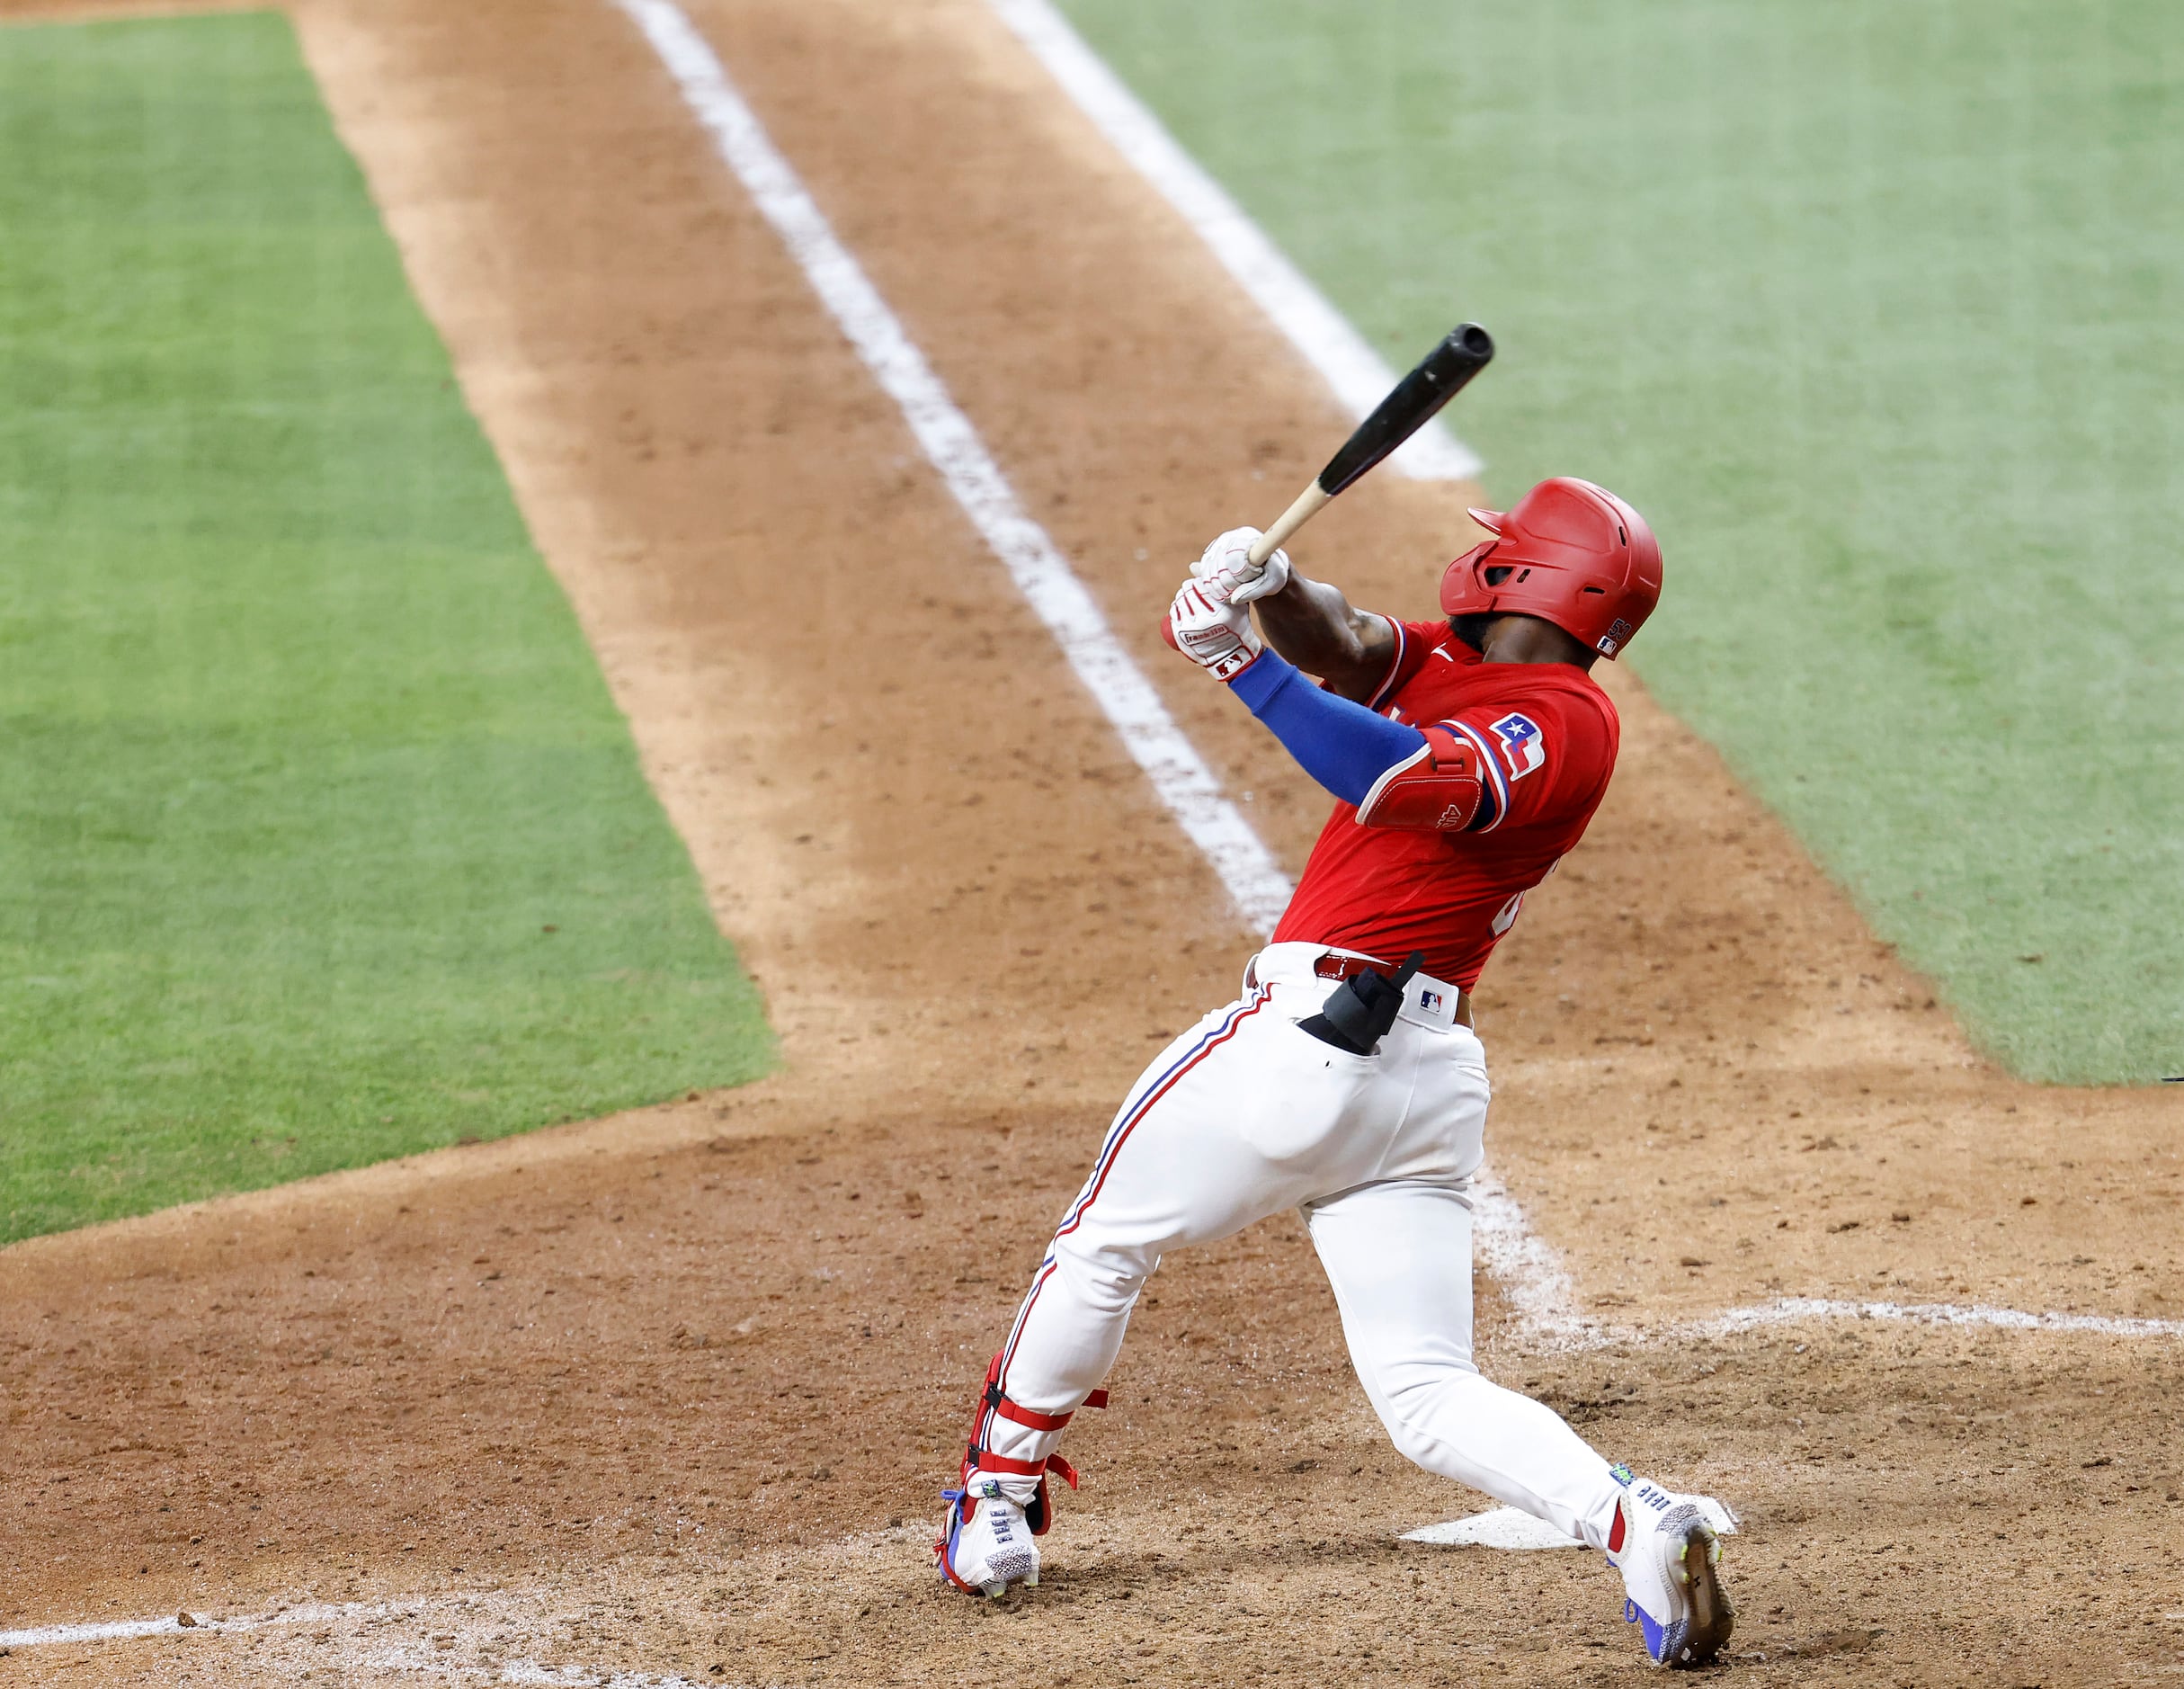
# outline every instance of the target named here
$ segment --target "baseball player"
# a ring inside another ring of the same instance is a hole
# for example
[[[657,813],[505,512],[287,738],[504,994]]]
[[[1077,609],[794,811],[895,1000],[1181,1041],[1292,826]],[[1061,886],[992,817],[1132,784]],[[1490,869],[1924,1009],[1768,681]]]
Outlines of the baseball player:
[[[1051,1519],[1048,1473],[1077,1482],[1056,1445],[1077,1409],[1098,1406],[1139,1290],[1169,1249],[1226,1237],[1288,1206],[1300,1209],[1333,1286],[1355,1371],[1395,1446],[1410,1460],[1532,1514],[1602,1551],[1623,1576],[1626,1609],[1656,1664],[1699,1664],[1718,1653],[1734,1620],[1718,1574],[1720,1547],[1697,1501],[1610,1464],[1547,1407],[1482,1378],[1472,1350],[1472,1176],[1479,1166],[1490,1088],[1469,993],[1525,898],[1578,841],[1602,798],[1618,750],[1618,712],[1588,672],[1598,656],[1615,657],[1654,608],[1662,581],[1659,546],[1636,510],[1594,484],[1561,477],[1535,486],[1509,513],[1471,512],[1491,537],[1448,566],[1440,590],[1446,621],[1406,621],[1352,608],[1337,589],[1296,574],[1283,552],[1252,564],[1252,528],[1226,532],[1208,546],[1168,611],[1171,642],[1234,693],[1337,801],[1271,943],[1249,961],[1238,999],[1205,1018],[1154,1058],[1121,1107],[987,1374],[936,1556],[949,1583],[991,1595],[1039,1580],[1038,1545]]]

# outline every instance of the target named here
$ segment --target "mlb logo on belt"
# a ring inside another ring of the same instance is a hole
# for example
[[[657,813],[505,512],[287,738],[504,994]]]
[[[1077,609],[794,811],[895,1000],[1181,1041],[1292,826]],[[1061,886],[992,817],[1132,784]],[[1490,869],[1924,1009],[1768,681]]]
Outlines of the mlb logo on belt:
[[[1520,779],[1543,766],[1547,759],[1546,748],[1539,727],[1526,715],[1513,712],[1491,724],[1491,729],[1500,740],[1511,779]]]
[[[1437,1012],[1442,1007],[1443,1000],[1441,994],[1430,990],[1421,989],[1420,1006],[1423,1012]]]

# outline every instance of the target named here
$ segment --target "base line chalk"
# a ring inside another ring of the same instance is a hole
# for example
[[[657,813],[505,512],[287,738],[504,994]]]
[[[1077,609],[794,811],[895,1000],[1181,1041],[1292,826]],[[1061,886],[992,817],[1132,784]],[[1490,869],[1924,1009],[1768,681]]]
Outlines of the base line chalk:
[[[1045,531],[1029,515],[974,427],[740,94],[711,47],[673,0],[613,0],[651,44],[719,153],[788,249],[878,384],[896,402],[912,433],[956,500],[1048,630],[1165,805],[1214,867],[1248,923],[1270,932],[1290,896],[1290,883],[1106,622],[1104,616]]]
[[[2133,1337],[2184,1336],[2184,1320],[2059,1312],[2032,1312],[1984,1304],[1903,1303],[1812,1298],[1788,1298],[1738,1309],[1671,1327],[1677,1335],[1725,1335],[1805,1320],[1867,1320],[1902,1321],[1954,1327],[2102,1335]]]
[[[1641,1347],[1652,1343],[1719,1337],[1806,1323],[1875,1322],[1904,1323],[1954,1328],[2155,1339],[2184,1339],[2184,1319],[2019,1309],[1988,1304],[1912,1303],[1796,1296],[1726,1309],[1716,1314],[1645,1327],[1615,1324],[1570,1313],[1543,1318],[1529,1310],[1522,1297],[1511,1291],[1519,1337],[1556,1350]]]
[[[166,1635],[195,1637],[253,1631],[278,1625],[324,1623],[396,1615],[409,1612],[411,1604],[363,1603],[356,1604],[299,1605],[272,1613],[235,1618],[192,1617],[185,1625],[179,1613],[152,1619],[52,1625],[0,1631],[0,1649],[141,1639]]]
[[[1578,1312],[1573,1283],[1557,1251],[1529,1227],[1521,1207],[1490,1167],[1483,1164],[1473,1175],[1474,1240],[1478,1257],[1502,1288],[1517,1318],[1520,1332],[1529,1339],[1564,1343],[1583,1339],[1590,1323]]]

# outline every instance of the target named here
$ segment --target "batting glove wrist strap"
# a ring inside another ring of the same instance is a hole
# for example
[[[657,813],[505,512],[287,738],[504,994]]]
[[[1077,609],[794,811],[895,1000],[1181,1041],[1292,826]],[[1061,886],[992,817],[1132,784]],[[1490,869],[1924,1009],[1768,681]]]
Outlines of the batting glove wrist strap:
[[[1245,609],[1217,600],[1203,584],[1187,581],[1172,603],[1166,626],[1166,639],[1178,651],[1226,684],[1249,668],[1264,648]]]

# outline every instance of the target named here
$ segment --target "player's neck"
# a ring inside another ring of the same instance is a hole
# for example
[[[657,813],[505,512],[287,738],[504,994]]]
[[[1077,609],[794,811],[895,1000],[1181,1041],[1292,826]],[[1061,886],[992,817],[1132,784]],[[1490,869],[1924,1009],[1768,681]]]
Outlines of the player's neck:
[[[1598,655],[1559,627],[1536,617],[1513,614],[1495,617],[1482,631],[1479,645],[1482,661],[1488,664],[1566,664],[1589,672]]]

